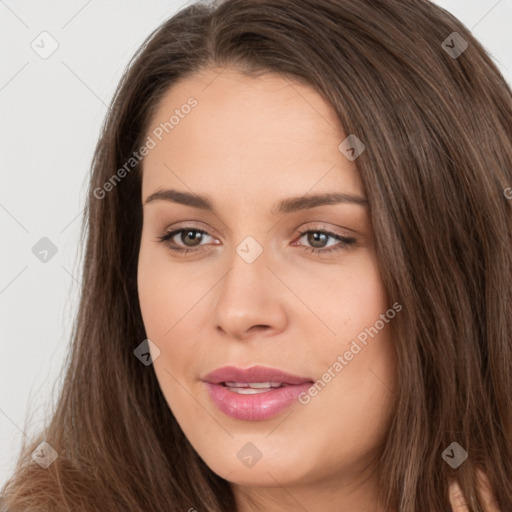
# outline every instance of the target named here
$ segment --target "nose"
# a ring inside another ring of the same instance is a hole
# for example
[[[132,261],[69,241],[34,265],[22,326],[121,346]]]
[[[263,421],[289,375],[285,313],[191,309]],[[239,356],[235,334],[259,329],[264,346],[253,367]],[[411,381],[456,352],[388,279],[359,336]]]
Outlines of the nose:
[[[235,252],[230,260],[231,268],[216,288],[216,292],[214,296],[214,316],[215,328],[229,338],[240,340],[245,340],[255,336],[262,337],[271,336],[284,330],[288,322],[286,302],[290,297],[290,292],[286,293],[286,288],[280,280],[276,278],[274,269],[270,270],[267,254],[264,250],[253,262]]]

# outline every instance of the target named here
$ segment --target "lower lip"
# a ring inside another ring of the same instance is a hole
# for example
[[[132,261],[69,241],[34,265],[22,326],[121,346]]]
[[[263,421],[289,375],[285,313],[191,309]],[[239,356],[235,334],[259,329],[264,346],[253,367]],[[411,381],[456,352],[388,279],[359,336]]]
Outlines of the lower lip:
[[[310,382],[298,385],[291,385],[278,388],[274,388],[265,392],[254,394],[241,394],[229,390],[224,386],[220,384],[205,383],[211,398],[220,410],[227,415],[237,419],[253,421],[258,420],[264,420],[273,417],[297,401],[300,394],[306,392],[314,384]]]

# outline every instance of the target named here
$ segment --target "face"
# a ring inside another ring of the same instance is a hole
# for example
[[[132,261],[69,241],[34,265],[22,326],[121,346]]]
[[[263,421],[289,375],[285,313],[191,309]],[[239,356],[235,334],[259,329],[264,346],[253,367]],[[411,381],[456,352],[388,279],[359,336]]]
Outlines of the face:
[[[207,465],[216,473],[239,487],[307,486],[315,482],[355,482],[381,446],[389,421],[395,377],[391,324],[400,307],[389,304],[378,269],[365,194],[355,163],[337,148],[346,137],[333,109],[314,90],[273,74],[253,79],[229,69],[205,71],[172,86],[150,122],[151,148],[144,159],[142,188],[143,226],[138,268],[139,299],[147,336],[151,342],[154,371],[169,406],[187,438]],[[307,197],[339,193],[330,201],[306,202]],[[238,373],[219,373],[211,378],[211,372],[225,366],[240,368]],[[256,366],[267,366],[267,372],[247,371]],[[295,381],[281,372],[300,378]]]

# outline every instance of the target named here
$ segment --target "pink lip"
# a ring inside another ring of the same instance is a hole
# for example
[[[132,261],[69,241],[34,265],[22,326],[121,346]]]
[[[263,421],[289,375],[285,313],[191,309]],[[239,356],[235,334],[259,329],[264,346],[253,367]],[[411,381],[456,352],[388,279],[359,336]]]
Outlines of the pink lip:
[[[313,383],[313,378],[295,376],[277,369],[260,366],[256,366],[246,369],[229,366],[215,370],[202,379],[205,383],[212,400],[222,412],[232,417],[243,420],[264,420],[274,416],[294,403],[298,398],[300,394],[307,391]],[[240,394],[230,390],[222,384],[226,382],[250,383],[259,382],[277,382],[285,384],[285,386],[256,394]]]
[[[245,369],[240,368],[233,366],[226,366],[217,369],[205,376],[202,380],[213,384],[217,384],[225,382],[244,382],[248,383],[261,382],[278,382],[291,385],[296,384],[301,384],[314,381],[311,377],[299,377],[274,368],[262,366],[255,366]]]

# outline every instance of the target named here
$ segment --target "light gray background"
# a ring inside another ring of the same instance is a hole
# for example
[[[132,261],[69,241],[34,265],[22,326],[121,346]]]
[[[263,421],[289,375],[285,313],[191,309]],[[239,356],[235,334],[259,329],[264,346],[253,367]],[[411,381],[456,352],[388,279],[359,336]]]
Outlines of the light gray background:
[[[92,154],[109,101],[128,61],[149,33],[187,2],[156,0],[140,2],[123,0],[53,1],[49,2],[0,0],[0,130],[1,152],[0,223],[1,248],[0,262],[0,487],[10,475],[23,437],[35,434],[52,396],[56,397],[78,299],[81,260],[78,251],[79,230]],[[500,67],[508,82],[512,85],[512,0],[437,0],[438,4],[450,11],[471,29]],[[58,48],[48,59],[42,59],[30,46],[46,30],[58,43]],[[57,246],[58,252],[44,264],[32,252],[32,247],[43,237],[47,237]],[[98,357],[109,357],[99,352]]]

